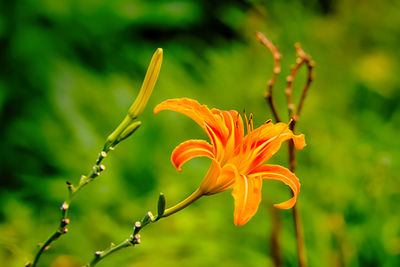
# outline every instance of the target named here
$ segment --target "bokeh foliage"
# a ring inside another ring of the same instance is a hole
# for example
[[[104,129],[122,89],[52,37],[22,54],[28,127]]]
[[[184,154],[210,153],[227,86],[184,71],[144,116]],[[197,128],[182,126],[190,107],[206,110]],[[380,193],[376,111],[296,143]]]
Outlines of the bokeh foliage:
[[[283,55],[282,72],[276,86],[276,98],[281,113],[286,112],[284,98],[285,76],[295,59],[293,44],[298,41],[317,63],[317,76],[309,94],[298,130],[306,135],[308,146],[298,153],[298,172],[302,185],[299,201],[303,218],[309,266],[400,266],[399,166],[400,140],[397,135],[400,129],[400,58],[399,47],[400,3],[394,0],[336,1],[329,0],[289,1],[127,1],[76,1],[26,0],[0,2],[0,136],[2,140],[0,171],[0,262],[5,266],[22,266],[36,251],[36,243],[45,239],[57,225],[59,206],[67,193],[65,181],[77,182],[80,175],[87,172],[107,136],[123,117],[137,93],[152,53],[158,47],[163,47],[165,55],[160,77],[148,106],[141,118],[143,124],[137,133],[120,145],[105,162],[107,169],[100,178],[76,197],[70,211],[71,224],[69,233],[61,238],[42,258],[42,266],[74,266],[89,261],[93,252],[127,237],[134,222],[148,210],[155,211],[158,192],[166,193],[167,205],[172,205],[188,195],[199,184],[209,165],[207,159],[196,159],[184,165],[182,173],[177,173],[169,162],[170,153],[177,144],[190,138],[207,138],[200,128],[183,116],[166,111],[154,117],[151,110],[156,104],[168,98],[191,97],[211,107],[241,110],[254,113],[256,126],[272,116],[262,96],[272,69],[272,57],[254,38],[255,31],[263,31],[278,47]],[[265,266],[270,264],[271,205],[287,198],[287,189],[281,183],[264,182],[263,203],[257,215],[244,227],[233,226],[233,202],[229,192],[202,199],[187,209],[144,230],[140,247],[123,251],[103,261],[104,266]],[[281,243],[285,266],[296,266],[296,255],[290,211],[279,211],[282,217]],[[285,146],[271,161],[286,165]],[[301,72],[294,86],[299,90],[306,74]]]

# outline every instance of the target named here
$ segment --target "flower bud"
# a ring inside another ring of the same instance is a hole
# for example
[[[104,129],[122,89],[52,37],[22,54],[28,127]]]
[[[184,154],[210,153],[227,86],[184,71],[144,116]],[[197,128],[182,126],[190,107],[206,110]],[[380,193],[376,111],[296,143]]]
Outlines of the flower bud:
[[[137,121],[128,126],[121,134],[118,138],[118,143],[122,141],[127,138],[135,132],[141,125],[142,124],[141,121]]]
[[[142,112],[147,104],[153,89],[158,77],[160,71],[163,55],[163,50],[160,48],[158,48],[155,53],[154,53],[149,66],[144,80],[138,96],[130,108],[128,113],[132,119],[137,118]]]
[[[158,203],[158,209],[157,220],[161,218],[162,218],[163,214],[164,215],[166,203],[165,197],[163,193],[160,193]]]

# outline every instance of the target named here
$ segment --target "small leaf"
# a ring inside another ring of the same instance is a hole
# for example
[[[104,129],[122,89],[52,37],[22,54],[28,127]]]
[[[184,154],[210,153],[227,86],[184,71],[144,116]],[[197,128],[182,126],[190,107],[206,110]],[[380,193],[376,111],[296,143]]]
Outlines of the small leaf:
[[[163,193],[160,193],[158,203],[158,209],[157,220],[160,219],[163,215],[165,211],[166,202],[165,197]]]

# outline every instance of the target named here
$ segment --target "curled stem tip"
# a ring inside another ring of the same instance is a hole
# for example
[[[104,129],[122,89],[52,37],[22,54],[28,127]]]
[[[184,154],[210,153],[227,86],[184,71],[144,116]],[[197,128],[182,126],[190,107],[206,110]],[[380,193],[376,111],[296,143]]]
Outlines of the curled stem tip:
[[[268,80],[267,85],[267,90],[264,95],[264,97],[267,101],[270,107],[276,122],[281,122],[280,117],[273,98],[273,89],[275,85],[277,77],[281,70],[281,65],[280,63],[281,59],[281,55],[278,50],[271,41],[267,39],[265,35],[260,32],[257,32],[256,35],[257,39],[259,40],[261,44],[268,48],[272,55],[274,60],[273,72],[271,78]]]

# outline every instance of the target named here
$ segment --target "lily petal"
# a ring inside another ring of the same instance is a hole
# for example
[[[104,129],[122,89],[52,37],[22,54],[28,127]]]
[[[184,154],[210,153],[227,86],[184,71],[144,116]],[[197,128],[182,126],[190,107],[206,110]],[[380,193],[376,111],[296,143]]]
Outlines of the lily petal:
[[[219,163],[214,159],[212,159],[212,163],[206,175],[202,181],[200,185],[200,189],[203,194],[206,195],[211,195],[214,190],[216,186],[217,180],[220,175],[221,171],[221,167]]]
[[[215,179],[215,182],[212,187],[214,187],[208,193],[209,195],[219,193],[227,190],[232,188],[232,187],[235,182],[236,175],[237,173],[237,169],[235,165],[231,164],[227,164],[222,168],[218,178]]]
[[[288,128],[288,124],[280,123],[275,124],[269,123],[271,124],[265,124],[255,131],[251,133],[253,135],[249,135],[245,138],[255,138],[255,141],[249,141],[249,143],[256,142],[256,145],[254,149],[254,153],[252,155],[251,164],[248,164],[247,171],[250,172],[271,158],[280,148],[282,143],[288,140],[292,139],[295,145],[296,149],[302,149],[306,144],[304,134],[296,135]],[[258,134],[259,136],[258,137],[253,134]],[[256,131],[260,131],[259,133]]]
[[[205,105],[201,105],[196,101],[191,99],[185,98],[178,99],[171,99],[164,101],[156,106],[154,109],[155,114],[162,110],[170,110],[184,114],[192,119],[204,129],[204,123],[206,123],[214,130],[216,134],[222,137],[228,135],[228,130],[222,120],[222,116],[217,116]]]
[[[237,173],[236,180],[232,193],[234,200],[235,205],[234,216],[234,225],[243,225],[249,221],[254,215],[257,211],[261,201],[261,197],[262,179],[259,177],[250,177],[243,175]]]
[[[258,136],[258,142],[257,146],[259,146],[263,143],[266,143],[272,140],[277,136],[283,139],[282,143],[283,142],[289,139],[293,139],[296,149],[301,149],[306,145],[304,137],[304,135],[294,135],[294,134],[289,128],[289,124],[283,123],[278,123],[274,124],[272,123],[268,123],[261,126],[256,130],[252,133],[252,137],[259,135]],[[261,131],[258,134],[257,131]]]
[[[207,142],[203,140],[191,140],[184,142],[177,146],[174,150],[171,155],[171,159],[172,163],[176,169],[180,172],[181,171],[181,167],[184,163],[193,158],[198,157],[207,157],[213,159],[214,157],[212,146]]]
[[[226,142],[225,149],[225,158],[232,158],[236,149],[241,143],[243,139],[244,131],[243,123],[242,119],[240,115],[237,111],[232,110],[230,111],[222,111],[222,116],[223,114],[225,124],[227,127],[229,131],[229,135]]]
[[[300,191],[300,184],[298,179],[295,174],[286,168],[282,167],[278,165],[262,165],[251,172],[248,176],[250,178],[255,177],[259,177],[263,179],[269,179],[281,181],[290,187],[293,193],[293,197],[286,201],[279,204],[274,204],[275,207],[282,209],[289,209],[293,207],[296,203],[297,197]]]

